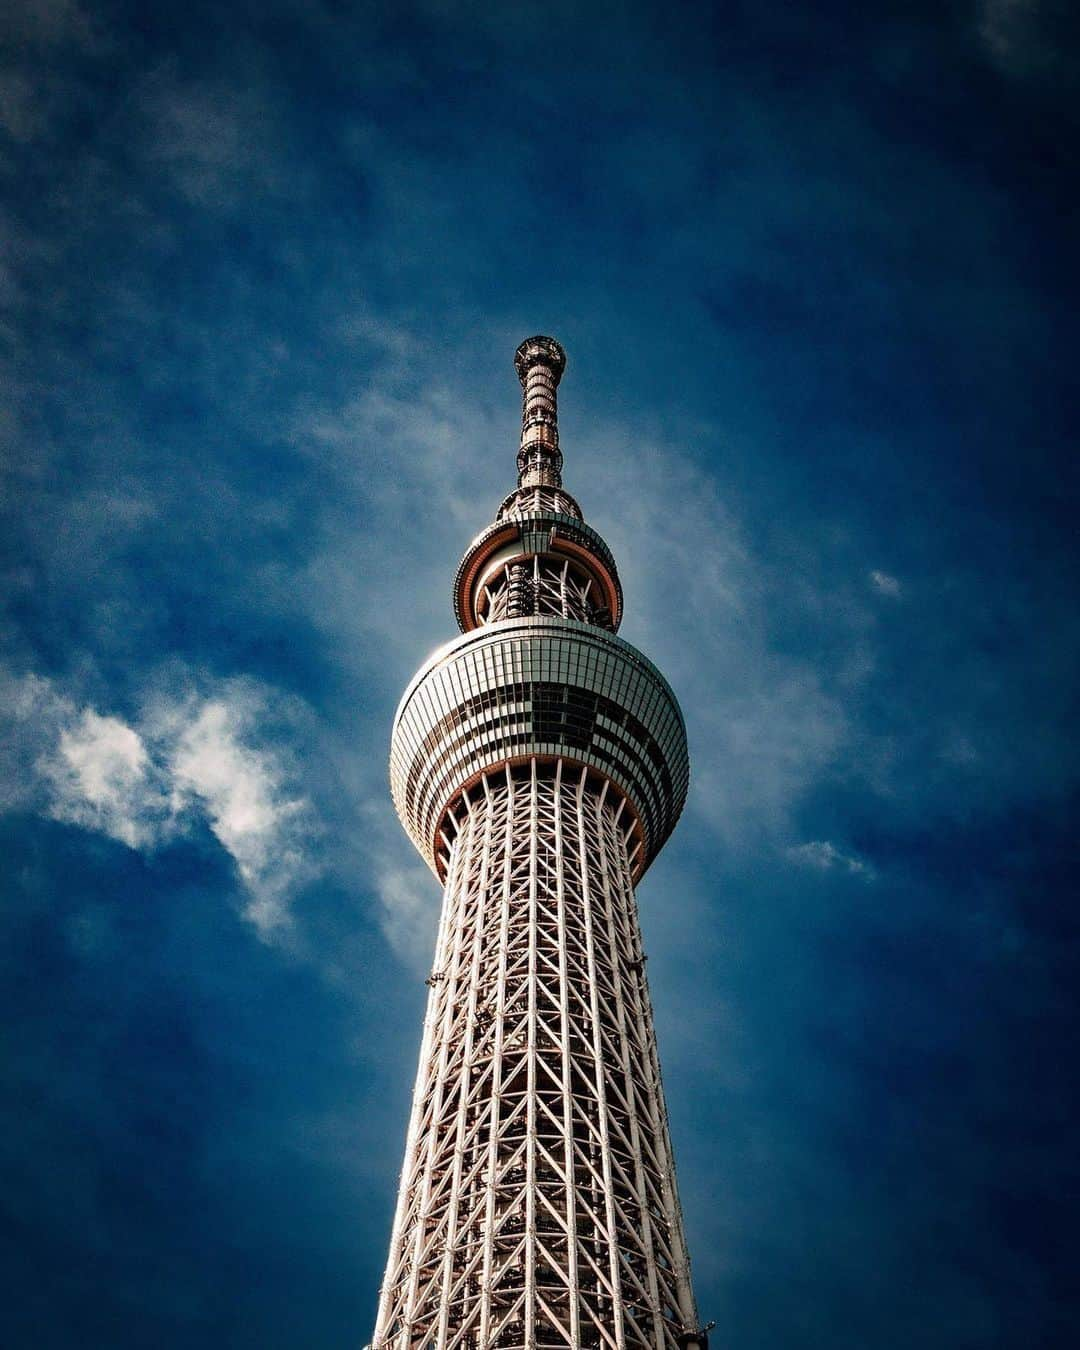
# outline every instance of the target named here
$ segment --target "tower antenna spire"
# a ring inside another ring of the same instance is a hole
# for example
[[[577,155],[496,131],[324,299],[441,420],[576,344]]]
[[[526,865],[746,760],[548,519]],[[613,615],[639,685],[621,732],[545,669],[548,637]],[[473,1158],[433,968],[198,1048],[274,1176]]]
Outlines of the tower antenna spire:
[[[514,361],[523,392],[522,425],[521,440],[517,458],[519,487],[561,487],[562,454],[559,448],[557,389],[566,367],[566,352],[555,339],[540,334],[523,341],[516,350]]]

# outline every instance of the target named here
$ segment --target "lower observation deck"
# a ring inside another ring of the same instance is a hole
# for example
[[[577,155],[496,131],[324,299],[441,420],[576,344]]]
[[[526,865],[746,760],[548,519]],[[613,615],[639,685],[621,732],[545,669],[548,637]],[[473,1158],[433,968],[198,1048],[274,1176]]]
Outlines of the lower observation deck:
[[[494,768],[523,761],[563,759],[595,770],[627,799],[642,843],[634,864],[635,879],[643,873],[673,829],[687,796],[689,769],[684,720],[671,688],[650,661],[626,641],[590,625],[552,617],[510,619],[470,632],[436,651],[408,686],[395,717],[390,758],[391,789],[399,817],[432,870],[442,879],[439,839],[449,811],[466,787]]]

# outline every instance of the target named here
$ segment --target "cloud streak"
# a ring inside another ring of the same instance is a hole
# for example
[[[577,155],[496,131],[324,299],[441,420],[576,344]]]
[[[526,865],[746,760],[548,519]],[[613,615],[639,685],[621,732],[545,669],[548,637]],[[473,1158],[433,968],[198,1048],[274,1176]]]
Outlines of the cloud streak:
[[[896,577],[877,569],[870,571],[869,577],[874,590],[881,595],[891,598],[899,598],[903,589],[902,584]]]
[[[800,866],[821,872],[835,871],[849,875],[865,882],[876,880],[876,870],[870,863],[853,853],[844,851],[828,840],[815,840],[787,849],[788,858]]]

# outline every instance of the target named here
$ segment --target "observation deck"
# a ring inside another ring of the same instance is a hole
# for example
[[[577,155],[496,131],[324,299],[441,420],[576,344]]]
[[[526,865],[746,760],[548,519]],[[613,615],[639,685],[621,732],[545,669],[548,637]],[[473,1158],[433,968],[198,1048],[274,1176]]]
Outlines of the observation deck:
[[[441,836],[447,829],[449,813],[468,788],[493,769],[522,762],[563,760],[595,771],[626,799],[633,827],[632,865],[635,881],[643,874],[676,825],[688,791],[689,763],[684,721],[674,694],[656,667],[630,643],[592,624],[548,616],[504,620],[470,631],[436,651],[410,683],[399,705],[393,727],[390,762],[391,789],[398,815],[425,861],[442,881],[445,873]]]

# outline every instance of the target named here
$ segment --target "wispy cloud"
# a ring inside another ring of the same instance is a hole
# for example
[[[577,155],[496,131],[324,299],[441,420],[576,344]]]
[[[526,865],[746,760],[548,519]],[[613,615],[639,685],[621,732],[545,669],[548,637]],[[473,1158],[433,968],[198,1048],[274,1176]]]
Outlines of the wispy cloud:
[[[422,973],[430,967],[439,901],[438,888],[429,871],[420,864],[409,866],[394,865],[389,860],[376,869],[375,880],[376,893],[380,907],[380,927],[395,952],[412,969]]]
[[[975,9],[975,32],[977,43],[983,54],[1000,73],[1013,80],[1026,82],[1030,87],[1057,85],[1070,93],[1075,87],[1080,68],[1076,39],[1072,26],[1076,7],[1051,0],[978,0]]]
[[[1020,75],[1027,72],[1038,46],[1040,0],[980,0],[977,9],[977,31],[984,50],[998,67],[1007,74]]]
[[[258,193],[281,186],[272,151],[272,113],[252,90],[239,91],[207,85],[183,85],[162,72],[146,82],[140,97],[147,133],[143,148],[149,168],[160,171],[180,195],[197,206],[211,210],[228,209]]]
[[[99,831],[136,849],[154,844],[163,824],[165,800],[160,783],[152,773],[150,757],[139,733],[116,717],[100,715],[88,707],[71,727],[61,726],[56,751],[39,762],[51,789],[50,814],[58,820]]]
[[[272,750],[245,743],[245,735],[252,730],[252,709],[248,701],[224,696],[196,705],[194,716],[183,725],[168,765],[172,789],[171,804],[178,815],[195,802],[205,811],[214,835],[234,859],[252,898],[245,913],[264,934],[287,920],[289,899],[299,885],[315,871],[310,854],[315,831],[309,802],[290,787],[283,766]]]
[[[890,598],[897,598],[901,595],[903,588],[902,584],[898,578],[883,571],[875,569],[870,572],[869,577],[871,584],[876,592]]]
[[[288,923],[290,902],[302,885],[322,869],[318,851],[319,825],[311,802],[292,779],[283,747],[268,743],[259,720],[271,696],[245,681],[224,682],[207,692],[157,697],[134,723],[74,702],[47,680],[32,676],[0,683],[0,713],[10,734],[5,766],[7,782],[0,809],[29,809],[65,823],[102,833],[136,850],[155,850],[204,822],[235,863],[247,896],[244,913],[264,938]]]
[[[793,806],[836,762],[849,739],[849,715],[830,682],[828,663],[810,664],[798,652],[778,652],[767,623],[789,578],[773,575],[747,537],[745,525],[727,501],[720,481],[676,448],[698,439],[692,426],[642,428],[642,437],[663,450],[636,462],[633,476],[624,473],[621,446],[633,438],[630,428],[613,425],[588,439],[569,481],[592,485],[585,512],[605,534],[620,561],[628,608],[624,635],[659,661],[686,711],[695,785],[689,807],[713,828],[731,854],[751,855],[763,837],[787,835]],[[850,660],[846,646],[833,654],[837,672]],[[678,528],[655,531],[650,521],[677,520]],[[672,605],[672,587],[677,584],[679,602]]]
[[[798,865],[822,872],[835,871],[846,873],[866,882],[876,879],[876,871],[872,864],[852,853],[845,852],[828,840],[815,840],[787,849],[787,857]]]

